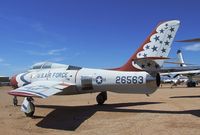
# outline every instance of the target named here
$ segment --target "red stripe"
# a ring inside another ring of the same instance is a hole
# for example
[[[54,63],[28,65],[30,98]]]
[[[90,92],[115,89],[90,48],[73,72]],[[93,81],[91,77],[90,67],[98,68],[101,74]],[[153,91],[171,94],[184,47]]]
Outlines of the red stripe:
[[[7,93],[14,96],[27,97],[41,97],[36,95],[23,92],[9,92]]]

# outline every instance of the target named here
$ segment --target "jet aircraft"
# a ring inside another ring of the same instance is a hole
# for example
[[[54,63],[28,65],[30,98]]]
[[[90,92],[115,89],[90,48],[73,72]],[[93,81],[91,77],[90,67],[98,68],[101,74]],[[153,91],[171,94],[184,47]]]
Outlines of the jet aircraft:
[[[46,62],[34,64],[31,69],[26,72],[16,75],[11,78],[11,85],[13,86],[14,90],[9,91],[9,95],[25,97],[21,107],[21,111],[23,111],[27,117],[32,117],[35,111],[35,107],[33,103],[33,97],[46,98],[53,95],[68,95],[90,93],[97,92],[101,92],[96,98],[98,104],[101,105],[107,100],[107,91],[115,92],[119,93],[142,94],[149,95],[156,91],[160,84],[160,76],[158,71],[168,57],[171,47],[173,41],[175,37],[177,31],[180,25],[180,21],[176,20],[172,20],[170,21],[166,21],[159,24],[146,39],[133,55],[131,56],[125,64],[118,68],[110,69],[97,69],[85,68],[74,66],[62,64]]]

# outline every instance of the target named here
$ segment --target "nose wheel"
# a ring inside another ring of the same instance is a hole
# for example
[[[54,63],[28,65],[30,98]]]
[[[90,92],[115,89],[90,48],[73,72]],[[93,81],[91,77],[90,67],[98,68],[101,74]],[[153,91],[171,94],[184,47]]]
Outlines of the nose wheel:
[[[97,95],[96,100],[98,104],[99,105],[103,105],[104,103],[107,99],[107,92],[101,92],[101,93]]]
[[[22,112],[23,111],[27,117],[33,117],[35,110],[35,106],[32,101],[34,101],[32,97],[26,97],[23,102],[21,108]]]
[[[35,105],[31,102],[29,102],[30,106],[31,110],[30,108],[31,112],[28,113],[24,112],[27,117],[33,117],[35,110]]]

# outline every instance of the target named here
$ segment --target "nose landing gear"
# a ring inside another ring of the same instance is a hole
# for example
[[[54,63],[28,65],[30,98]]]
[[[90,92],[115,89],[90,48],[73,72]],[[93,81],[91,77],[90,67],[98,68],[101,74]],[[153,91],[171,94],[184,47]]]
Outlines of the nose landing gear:
[[[23,111],[27,117],[33,117],[33,115],[35,111],[35,105],[31,102],[34,101],[32,97],[26,97],[23,102],[21,107],[21,111]]]

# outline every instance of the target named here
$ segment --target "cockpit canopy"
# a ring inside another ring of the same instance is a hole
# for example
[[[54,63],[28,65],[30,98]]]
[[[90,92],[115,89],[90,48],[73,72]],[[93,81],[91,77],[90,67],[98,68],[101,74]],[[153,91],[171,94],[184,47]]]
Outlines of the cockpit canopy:
[[[30,70],[45,69],[61,68],[66,68],[68,70],[78,70],[82,68],[80,67],[79,67],[68,65],[56,63],[46,62],[41,62],[37,63],[30,67],[32,68]]]

